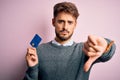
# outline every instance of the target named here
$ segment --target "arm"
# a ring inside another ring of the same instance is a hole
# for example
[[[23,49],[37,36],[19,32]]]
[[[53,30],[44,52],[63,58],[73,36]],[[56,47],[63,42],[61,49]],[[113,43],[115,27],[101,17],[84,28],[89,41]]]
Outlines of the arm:
[[[88,39],[84,44],[83,50],[85,54],[89,57],[84,66],[84,70],[87,72],[93,63],[98,62],[102,62],[100,61],[104,62],[110,59],[114,53],[115,51],[115,44],[113,45],[109,44],[111,45],[108,44],[112,42],[108,39],[105,39],[101,37],[92,35],[90,35],[89,34]]]
[[[26,72],[25,76],[23,80],[38,80],[38,65],[33,66],[35,67],[28,67],[27,71]]]
[[[28,67],[27,72],[26,70],[26,74],[23,80],[38,80],[38,70],[39,72],[38,67],[38,58],[36,50],[36,48],[28,48],[27,50],[26,59]]]
[[[105,38],[106,42],[107,40],[108,47],[106,51],[104,52],[102,56],[95,61],[95,63],[100,62],[105,62],[111,59],[115,52],[116,48],[116,46],[114,42],[113,42],[109,39]]]

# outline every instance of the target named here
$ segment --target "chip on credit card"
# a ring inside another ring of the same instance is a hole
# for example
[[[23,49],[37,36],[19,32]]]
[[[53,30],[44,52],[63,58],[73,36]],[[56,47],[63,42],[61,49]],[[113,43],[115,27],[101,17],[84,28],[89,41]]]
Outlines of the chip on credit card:
[[[36,48],[36,46],[37,48],[42,39],[38,34],[35,34],[35,35],[31,41],[30,44],[31,46]]]

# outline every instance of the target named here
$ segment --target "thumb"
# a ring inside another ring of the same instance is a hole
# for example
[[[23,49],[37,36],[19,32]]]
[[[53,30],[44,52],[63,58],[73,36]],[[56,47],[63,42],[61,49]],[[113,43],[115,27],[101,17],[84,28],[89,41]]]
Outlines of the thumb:
[[[92,58],[94,57],[89,57],[89,58],[85,64],[84,65],[84,71],[87,72],[90,68],[93,63],[97,58],[96,57]]]

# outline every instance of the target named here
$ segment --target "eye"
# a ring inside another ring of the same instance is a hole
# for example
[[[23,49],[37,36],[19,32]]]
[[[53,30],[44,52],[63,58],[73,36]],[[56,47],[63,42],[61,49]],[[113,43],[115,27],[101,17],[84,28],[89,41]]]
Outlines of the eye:
[[[68,21],[68,23],[69,25],[73,24],[73,21]]]
[[[65,22],[63,20],[60,20],[56,21],[60,24]]]

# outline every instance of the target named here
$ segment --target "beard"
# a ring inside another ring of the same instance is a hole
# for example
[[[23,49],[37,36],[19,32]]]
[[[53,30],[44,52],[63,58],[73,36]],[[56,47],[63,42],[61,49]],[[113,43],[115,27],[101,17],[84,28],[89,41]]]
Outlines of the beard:
[[[56,31],[55,30],[56,36],[57,38],[62,41],[66,41],[70,39],[72,37],[73,33],[73,32],[69,35],[67,37],[65,36],[61,36],[60,33],[59,33]],[[65,30],[64,30],[63,30],[59,32],[65,31]],[[66,30],[66,31],[68,32],[69,34],[69,31]]]

